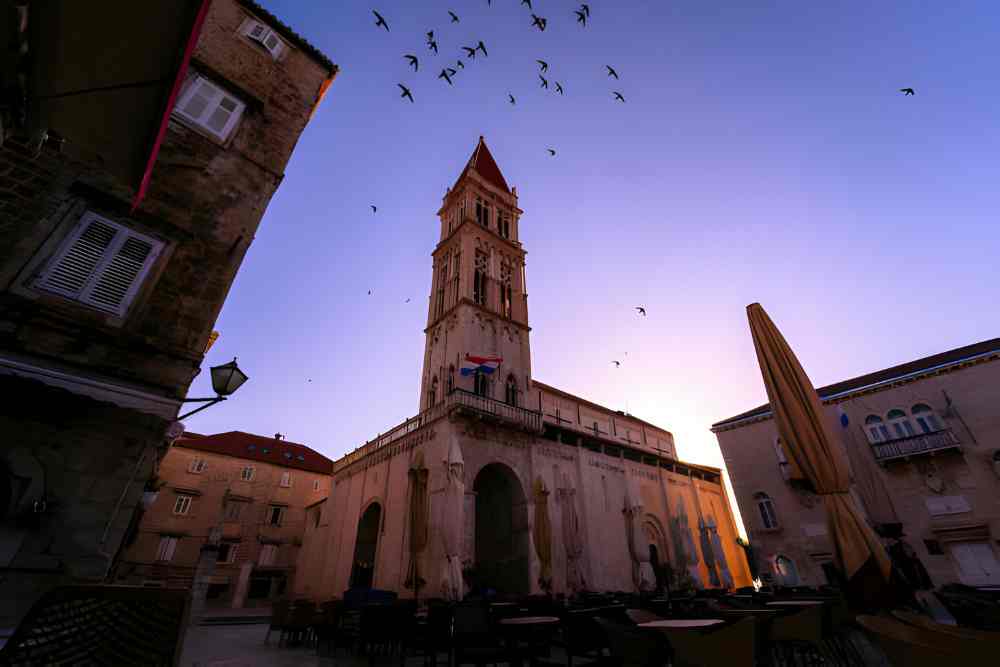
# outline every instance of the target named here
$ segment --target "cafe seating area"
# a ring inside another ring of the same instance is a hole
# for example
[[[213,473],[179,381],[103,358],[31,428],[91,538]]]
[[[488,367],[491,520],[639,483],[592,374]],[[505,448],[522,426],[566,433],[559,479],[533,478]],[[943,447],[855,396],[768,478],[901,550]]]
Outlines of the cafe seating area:
[[[585,594],[570,599],[541,596],[470,598],[456,604],[438,599],[400,599],[388,591],[345,591],[343,598],[321,601],[299,600],[275,604],[267,641],[281,645],[314,647],[319,655],[366,660],[370,665],[394,662],[430,665],[614,665],[625,667],[718,665],[755,666],[929,664],[930,657],[952,656],[968,662],[985,651],[997,655],[1000,633],[939,624],[917,612],[905,610],[876,616],[855,616],[837,591],[808,589],[761,591],[751,589],[732,592],[706,591],[684,596],[641,596],[630,593]]]

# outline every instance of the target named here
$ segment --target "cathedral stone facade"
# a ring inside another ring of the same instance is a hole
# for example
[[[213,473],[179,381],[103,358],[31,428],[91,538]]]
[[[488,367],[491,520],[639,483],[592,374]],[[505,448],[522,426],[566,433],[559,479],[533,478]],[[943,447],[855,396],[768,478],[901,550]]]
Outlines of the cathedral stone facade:
[[[532,379],[524,249],[518,238],[521,215],[516,188],[509,187],[482,138],[439,211],[441,237],[435,249],[420,399],[421,413],[335,462],[332,492],[307,527],[293,592],[310,598],[332,597],[353,586],[386,589],[408,596],[457,598],[472,589],[490,589],[513,595],[549,592],[570,594],[584,590],[649,591],[661,586],[734,587],[750,585],[750,577],[719,469],[677,461],[672,434],[633,416],[601,406]]]

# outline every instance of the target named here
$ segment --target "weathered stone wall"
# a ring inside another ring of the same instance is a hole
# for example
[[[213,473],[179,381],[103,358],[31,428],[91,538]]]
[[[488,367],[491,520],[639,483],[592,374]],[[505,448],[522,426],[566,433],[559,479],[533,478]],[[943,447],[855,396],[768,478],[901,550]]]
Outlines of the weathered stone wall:
[[[1000,552],[995,545],[1000,536],[1000,480],[993,460],[1000,432],[1000,361],[989,361],[849,397],[826,407],[831,424],[837,424],[837,406],[843,409],[849,420],[848,432],[834,426],[845,448],[849,440],[867,456],[880,484],[886,489],[907,541],[925,566],[934,586],[962,580],[963,575],[949,545],[961,542],[986,544],[1000,561]],[[746,525],[759,556],[760,568],[773,574],[774,558],[782,554],[793,561],[803,583],[813,585],[827,583],[821,565],[833,555],[822,505],[814,495],[795,490],[782,476],[773,445],[778,436],[773,418],[718,431],[717,435]],[[936,455],[924,454],[878,466],[862,428],[868,414],[884,415],[893,407],[909,412],[913,405],[921,403],[931,406],[946,429],[950,429],[961,444],[961,452],[941,452]],[[765,529],[754,496],[764,492],[772,499],[780,525],[775,529]],[[950,503],[955,511],[932,516],[928,503]],[[939,543],[941,553],[930,553],[925,540]],[[945,394],[951,398],[954,409],[949,410]]]
[[[318,598],[341,594],[348,587],[359,519],[370,503],[379,502],[383,509],[383,524],[377,549],[374,586],[409,596],[413,591],[404,586],[409,566],[409,484],[406,473],[420,454],[429,472],[431,536],[419,564],[426,584],[420,595],[440,597],[444,558],[442,527],[439,520],[446,474],[444,464],[453,438],[459,444],[464,462],[466,496],[462,559],[468,564],[475,563],[475,483],[478,474],[488,465],[500,463],[510,470],[525,496],[528,532],[529,584],[531,592],[540,592],[538,558],[534,543],[534,482],[540,479],[549,493],[547,506],[551,525],[552,592],[568,592],[568,560],[562,525],[562,512],[567,511],[559,491],[573,488],[584,548],[581,570],[589,590],[635,590],[632,561],[626,537],[625,498],[643,506],[643,534],[639,540],[643,549],[655,541],[662,562],[687,566],[688,558],[702,585],[712,586],[699,533],[699,518],[712,518],[718,530],[725,559],[734,587],[751,584],[746,562],[736,542],[736,527],[721,485],[698,480],[682,474],[594,452],[578,446],[552,441],[474,419],[440,419],[336,474],[333,490],[324,507],[323,526],[307,534],[298,566],[300,585],[295,592]],[[679,513],[685,513],[691,551],[678,556],[672,530]],[[325,551],[311,546],[314,539],[326,545]]]
[[[41,594],[60,581],[102,581],[123,537],[147,476],[152,472],[156,443],[162,442],[166,421],[31,381],[0,376],[0,429],[4,434],[0,463],[8,469],[0,471],[14,481],[11,506],[0,527],[0,627],[12,627]]]

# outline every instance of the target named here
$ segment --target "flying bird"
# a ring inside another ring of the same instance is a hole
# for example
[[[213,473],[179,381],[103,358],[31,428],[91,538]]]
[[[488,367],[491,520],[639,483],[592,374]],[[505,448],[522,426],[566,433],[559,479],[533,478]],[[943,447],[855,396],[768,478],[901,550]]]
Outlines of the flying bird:
[[[449,72],[454,73],[457,71],[447,68],[442,70],[438,77],[440,79],[444,79],[449,85],[453,85]]]
[[[454,11],[448,10],[448,14],[450,15],[452,24],[453,23],[455,23],[459,22],[459,17],[453,12]]]
[[[516,103],[516,101],[513,95],[509,93],[508,95],[510,104],[513,105],[517,104]]]
[[[436,41],[429,41],[428,44],[429,49],[434,51],[436,55],[438,52],[438,45]]]
[[[377,213],[377,208],[375,205],[371,205],[371,207],[373,214]]]
[[[481,40],[480,39],[476,48],[482,51],[483,55],[487,57],[488,57],[488,54],[485,46],[483,41]]]
[[[574,10],[577,17],[578,23],[582,23],[585,28],[587,17],[586,13],[580,10]]]
[[[560,83],[555,81],[556,91],[558,94],[562,95],[564,94],[563,89]]]
[[[915,92],[913,88],[907,87],[908,88],[903,88],[899,89],[904,95],[905,96],[912,96],[916,93]]]
[[[465,51],[468,58],[474,59],[476,55],[477,48],[469,47],[460,47]]]
[[[540,64],[540,71],[544,73],[545,72],[547,72],[548,67],[548,63],[542,60],[536,60],[536,62]]]
[[[465,67],[464,63],[460,60],[457,61],[457,66],[462,69],[466,68]]]
[[[621,366],[621,362],[613,359],[611,363],[615,365],[616,367],[617,368]]]
[[[635,308],[640,315],[644,317],[646,316],[646,309],[641,306],[637,306],[639,307],[635,307]]]
[[[387,31],[389,31],[389,27],[383,16],[373,9],[372,12],[377,19],[375,25],[383,27]]]
[[[521,5],[527,5],[530,11],[532,9],[532,5],[531,0],[521,0]]]
[[[555,156],[556,155],[556,151],[554,149],[548,148],[550,149],[547,149],[551,156]]]
[[[625,102],[625,99],[620,92],[616,91],[614,93],[615,99],[616,99],[622,102]]]
[[[369,288],[368,293],[369,296],[372,295],[372,290],[370,289]]]
[[[616,80],[620,78],[617,72],[610,65],[606,65],[606,67],[608,71],[608,76],[613,76]]]
[[[410,65],[413,66],[415,71],[419,71],[419,63],[418,59],[415,55],[407,54],[403,58],[407,59]]]
[[[426,34],[428,41],[429,42],[434,40],[434,32],[435,31],[431,30],[426,33]]]
[[[408,303],[412,300],[409,298],[408,297],[405,301],[405,303]]]
[[[541,84],[540,84],[542,88],[548,89],[549,85],[548,86],[548,81],[543,76],[539,75],[539,79],[541,80]]]
[[[590,15],[590,10],[589,5],[585,4],[581,4],[581,9],[588,18]]]
[[[546,27],[547,23],[547,19],[538,16],[532,13],[532,26],[537,26],[540,31],[544,31]]]
[[[404,98],[408,98],[413,104],[414,100],[410,90],[405,86],[399,82],[398,87],[402,90],[401,97]]]

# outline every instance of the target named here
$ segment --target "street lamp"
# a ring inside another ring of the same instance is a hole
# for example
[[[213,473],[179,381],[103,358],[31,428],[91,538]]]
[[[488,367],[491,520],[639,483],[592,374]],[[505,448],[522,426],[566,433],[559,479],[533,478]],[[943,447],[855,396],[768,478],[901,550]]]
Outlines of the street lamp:
[[[177,420],[182,420],[194,414],[226,399],[244,384],[248,380],[248,376],[238,367],[234,356],[233,362],[213,367],[210,370],[212,386],[217,395],[213,398],[191,398],[185,399],[181,402],[202,402],[206,404],[178,417]]]

